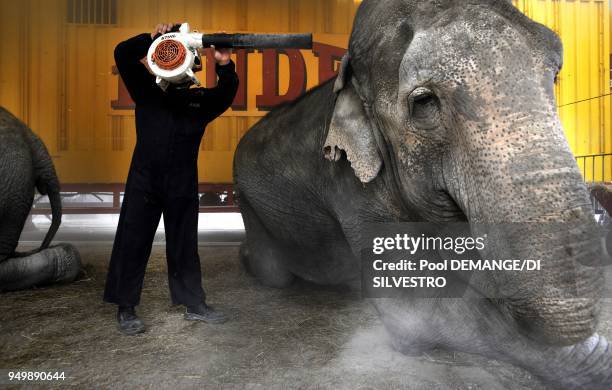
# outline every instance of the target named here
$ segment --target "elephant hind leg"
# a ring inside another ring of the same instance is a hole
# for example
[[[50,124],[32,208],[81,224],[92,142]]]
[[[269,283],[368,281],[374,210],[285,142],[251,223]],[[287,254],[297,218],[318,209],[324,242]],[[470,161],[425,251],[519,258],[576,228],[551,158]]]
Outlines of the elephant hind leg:
[[[14,256],[25,221],[29,213],[29,209],[25,212],[20,212],[18,207],[16,209],[10,212],[5,211],[5,212],[0,211],[0,262],[5,260]]]
[[[64,282],[70,282],[76,279],[81,269],[81,265],[80,256],[77,250],[73,246],[66,244],[60,244],[24,257],[12,257],[0,263],[0,291],[15,291],[38,286]]]
[[[295,276],[283,266],[285,253],[271,237],[260,219],[247,201],[243,199],[240,203],[240,207],[244,222],[246,231],[246,240],[242,245],[240,252],[241,260],[247,271],[256,277],[260,282],[266,286],[278,288],[288,287],[294,280]]]

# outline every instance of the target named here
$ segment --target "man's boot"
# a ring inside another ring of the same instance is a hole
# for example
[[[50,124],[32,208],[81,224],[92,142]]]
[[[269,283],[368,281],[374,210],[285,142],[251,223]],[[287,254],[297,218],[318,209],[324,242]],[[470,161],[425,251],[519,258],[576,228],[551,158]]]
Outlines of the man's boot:
[[[119,306],[117,314],[118,327],[121,332],[127,335],[134,335],[145,332],[145,326],[141,319],[136,315],[135,310],[133,306]]]
[[[226,322],[226,318],[223,313],[215,311],[214,309],[204,303],[201,303],[195,306],[187,306],[187,308],[184,317],[186,320],[193,321],[201,321],[212,324],[218,324]]]

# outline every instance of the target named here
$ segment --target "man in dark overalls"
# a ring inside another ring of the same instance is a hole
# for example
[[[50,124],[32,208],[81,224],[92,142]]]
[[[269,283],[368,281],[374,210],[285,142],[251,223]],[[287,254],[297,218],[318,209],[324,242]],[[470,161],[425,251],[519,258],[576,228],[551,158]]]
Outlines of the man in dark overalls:
[[[119,306],[117,317],[119,328],[125,334],[143,333],[145,327],[133,308],[139,304],[145,271],[157,227],[162,214],[164,218],[169,286],[173,304],[186,305],[185,319],[215,323],[225,322],[225,316],[206,305],[204,291],[202,287],[197,235],[199,209],[197,164],[199,148],[206,125],[229,108],[238,89],[238,80],[230,49],[215,49],[216,71],[219,79],[216,88],[188,88],[190,85],[170,86],[165,92],[156,85],[155,78],[141,61],[146,55],[156,35],[174,31],[177,25],[160,24],[152,34],[141,34],[118,44],[114,53],[117,68],[136,106],[135,112],[137,140],[128,177],[105,288],[104,300]]]

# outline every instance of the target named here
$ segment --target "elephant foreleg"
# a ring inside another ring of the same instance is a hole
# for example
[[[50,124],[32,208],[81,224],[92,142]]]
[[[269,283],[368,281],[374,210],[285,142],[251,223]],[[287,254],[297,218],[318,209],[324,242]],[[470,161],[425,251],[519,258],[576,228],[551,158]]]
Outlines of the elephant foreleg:
[[[80,256],[77,250],[73,246],[66,244],[62,244],[25,256],[12,257],[0,262],[0,291],[14,291],[42,285],[73,281],[77,276],[81,268]]]
[[[428,299],[414,300],[409,308],[405,302],[391,299],[377,299],[374,303],[381,316],[383,322],[391,334],[394,346],[402,352],[414,355],[436,347],[457,351],[481,355],[489,358],[507,362],[523,368],[540,378],[545,383],[555,389],[576,389],[581,388],[599,390],[612,389],[612,347],[605,338],[596,334],[578,344],[566,347],[543,345],[522,335],[508,319],[500,313],[495,305],[486,299]]]
[[[241,249],[241,260],[249,272],[253,274],[261,283],[269,287],[282,288],[289,286],[293,281],[295,277],[283,265],[283,258],[284,254],[275,241],[270,238],[267,230],[255,212],[245,200],[241,200],[240,205],[241,211],[245,225],[247,238]]]

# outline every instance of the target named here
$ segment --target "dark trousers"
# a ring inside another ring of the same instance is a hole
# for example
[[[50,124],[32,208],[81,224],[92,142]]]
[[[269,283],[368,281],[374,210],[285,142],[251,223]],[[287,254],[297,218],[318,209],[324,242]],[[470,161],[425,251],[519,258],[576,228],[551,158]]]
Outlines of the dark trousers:
[[[169,286],[173,304],[194,305],[204,301],[205,295],[202,287],[200,261],[198,253],[197,230],[199,207],[198,198],[171,198],[151,194],[127,184],[108,272],[104,296],[106,302],[124,306],[135,306],[139,304],[146,268],[155,235],[162,213],[164,218]]]

